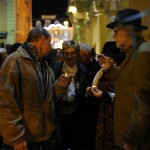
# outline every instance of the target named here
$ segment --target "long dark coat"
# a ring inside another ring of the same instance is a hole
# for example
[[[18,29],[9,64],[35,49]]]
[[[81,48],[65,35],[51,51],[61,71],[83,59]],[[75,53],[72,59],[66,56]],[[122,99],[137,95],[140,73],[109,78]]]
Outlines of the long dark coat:
[[[136,42],[136,46],[134,49],[130,49],[127,54],[125,59],[121,65],[119,69],[114,67],[112,67],[110,71],[107,73],[107,77],[110,79],[117,77],[116,81],[115,82],[115,94],[116,94],[114,118],[114,128],[115,140],[118,146],[123,147],[124,142],[126,136],[126,140],[132,143],[135,143],[142,146],[144,150],[150,149],[150,134],[149,130],[150,122],[150,68],[149,70],[150,62],[150,44],[142,41],[143,42],[137,43]]]

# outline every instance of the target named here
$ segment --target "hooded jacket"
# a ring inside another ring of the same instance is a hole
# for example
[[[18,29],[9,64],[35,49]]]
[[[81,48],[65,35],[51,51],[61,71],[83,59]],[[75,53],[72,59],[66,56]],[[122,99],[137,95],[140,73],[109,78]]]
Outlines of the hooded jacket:
[[[44,95],[42,87],[42,82],[38,71],[35,65],[35,61],[34,61],[23,47],[19,47],[17,51],[8,56],[3,65],[1,69],[0,84],[0,124],[1,134],[3,137],[5,144],[12,145],[16,144],[25,139],[28,142],[38,142],[48,140],[51,136],[56,127],[55,119],[54,98],[54,88],[53,89],[55,78],[53,73],[50,69],[45,61],[42,62],[45,67],[47,86],[48,86],[46,94]],[[57,90],[57,87],[55,87],[55,90]]]

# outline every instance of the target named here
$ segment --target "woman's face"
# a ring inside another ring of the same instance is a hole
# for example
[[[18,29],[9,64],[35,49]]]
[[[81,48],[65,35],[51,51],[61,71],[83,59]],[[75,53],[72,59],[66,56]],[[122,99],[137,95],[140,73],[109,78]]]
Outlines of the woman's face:
[[[74,49],[75,48],[70,47],[70,48],[64,50],[64,60],[68,66],[69,65],[70,67],[74,66],[77,60],[77,55]]]

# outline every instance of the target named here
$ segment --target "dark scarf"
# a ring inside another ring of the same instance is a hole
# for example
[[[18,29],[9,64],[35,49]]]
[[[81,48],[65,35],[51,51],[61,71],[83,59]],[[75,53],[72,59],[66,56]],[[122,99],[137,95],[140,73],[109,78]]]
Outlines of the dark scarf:
[[[24,42],[22,46],[24,49],[25,51],[26,49],[26,51],[34,61],[35,62],[39,61],[38,60],[37,55],[37,51],[36,47],[32,45],[32,44],[27,41],[25,42]]]
[[[42,82],[42,87],[44,96],[46,99],[46,95],[48,90],[48,75],[46,69],[47,71],[46,63],[44,58],[37,58],[37,48],[27,41],[25,42],[24,42],[22,46],[25,51],[26,49],[26,51],[30,56],[34,62],[36,67],[37,68],[40,79]]]

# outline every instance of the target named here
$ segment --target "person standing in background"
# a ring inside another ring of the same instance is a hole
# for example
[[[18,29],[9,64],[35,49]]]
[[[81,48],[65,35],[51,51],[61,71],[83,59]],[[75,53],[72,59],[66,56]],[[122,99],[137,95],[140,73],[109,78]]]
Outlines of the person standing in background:
[[[114,103],[115,99],[114,86],[114,82],[110,81],[109,80],[105,78],[105,73],[103,70],[103,68],[101,68],[97,73],[94,78],[91,86],[87,87],[86,91],[86,95],[94,101],[97,101],[99,105],[97,106],[99,107],[98,112],[98,116],[96,119],[96,129],[95,133],[96,133],[95,145],[95,150],[117,150],[117,147],[114,141]],[[116,43],[113,41],[109,41],[104,44],[101,55],[98,55],[98,61],[102,54],[109,57],[112,63],[118,66],[120,65],[124,58],[124,54],[120,52],[120,49],[116,47]]]
[[[92,48],[88,45],[84,43],[80,43],[80,53],[79,62],[81,63],[86,67],[87,71],[88,78],[89,84],[90,86],[92,83],[92,81],[95,75],[100,68],[98,61],[95,59],[95,55],[93,53]]]
[[[2,48],[0,48],[0,68],[2,64],[7,56],[7,54],[6,49]]]
[[[63,56],[62,51],[61,49],[52,49],[49,53],[45,58],[48,63],[49,67],[52,69],[53,69],[56,63],[63,60]]]
[[[7,55],[9,55],[14,52],[18,49],[18,47],[22,45],[22,43],[16,42],[12,44],[12,46],[11,44],[7,50]]]
[[[84,126],[88,128],[86,130],[86,134],[88,149],[86,150],[93,150],[95,145],[95,139],[96,127],[96,123],[99,107],[99,101],[94,101],[92,97],[88,98],[88,96],[85,104],[86,116],[85,114],[86,126]],[[100,67],[99,63],[98,62],[95,57],[95,55],[91,47],[88,45],[84,43],[80,43],[80,51],[79,62],[83,64],[86,68],[87,70],[88,86],[91,86],[93,79],[96,73],[99,71]]]

